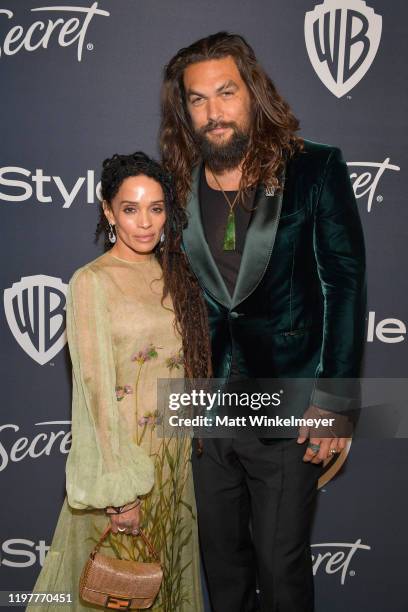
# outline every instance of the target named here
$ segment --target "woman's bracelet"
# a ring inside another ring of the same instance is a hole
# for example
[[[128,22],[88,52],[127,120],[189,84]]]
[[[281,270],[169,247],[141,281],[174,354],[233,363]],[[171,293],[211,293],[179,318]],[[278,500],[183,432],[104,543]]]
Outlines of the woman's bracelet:
[[[125,507],[129,504],[125,504],[124,506],[114,507],[109,507],[109,510],[105,508],[105,514],[110,515],[121,514],[129,511],[135,508],[140,505],[141,501],[138,497],[137,499],[134,503],[134,505],[128,508]]]

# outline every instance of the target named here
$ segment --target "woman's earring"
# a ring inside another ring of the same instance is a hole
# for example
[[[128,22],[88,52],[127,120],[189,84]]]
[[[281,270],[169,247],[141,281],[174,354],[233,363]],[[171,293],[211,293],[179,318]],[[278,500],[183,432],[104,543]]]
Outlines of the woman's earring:
[[[109,241],[113,244],[115,244],[116,240],[117,240],[114,229],[114,225],[113,227],[109,222],[109,231],[108,235]]]
[[[164,250],[164,246],[165,236],[164,231],[163,231],[160,237],[159,246],[159,251],[162,253]]]

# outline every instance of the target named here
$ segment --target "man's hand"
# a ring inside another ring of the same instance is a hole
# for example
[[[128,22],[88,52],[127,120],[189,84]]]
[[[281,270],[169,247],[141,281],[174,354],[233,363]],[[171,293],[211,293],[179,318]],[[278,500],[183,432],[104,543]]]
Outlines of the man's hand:
[[[340,452],[345,448],[347,441],[352,436],[352,425],[347,416],[337,413],[330,412],[311,405],[303,416],[305,419],[328,418],[334,419],[334,424],[330,427],[319,426],[318,428],[303,426],[299,428],[299,435],[297,442],[302,445],[309,438],[309,444],[303,457],[303,461],[318,464],[334,454]],[[310,445],[314,445],[311,449]]]

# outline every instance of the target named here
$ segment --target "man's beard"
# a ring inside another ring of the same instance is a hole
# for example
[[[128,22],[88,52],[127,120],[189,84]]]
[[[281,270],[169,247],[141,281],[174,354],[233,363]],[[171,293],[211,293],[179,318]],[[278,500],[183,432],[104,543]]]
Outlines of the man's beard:
[[[194,132],[194,136],[195,142],[202,158],[206,165],[212,169],[215,173],[219,173],[236,168],[243,160],[247,152],[250,138],[249,129],[242,129],[234,122],[221,122],[210,121],[207,125]],[[231,137],[225,142],[218,144],[207,137],[207,132],[218,127],[225,128],[232,128],[233,132]]]

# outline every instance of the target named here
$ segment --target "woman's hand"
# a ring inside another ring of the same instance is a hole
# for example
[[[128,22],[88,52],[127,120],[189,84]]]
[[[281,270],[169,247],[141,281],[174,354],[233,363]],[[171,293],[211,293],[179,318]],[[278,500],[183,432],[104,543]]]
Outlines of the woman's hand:
[[[106,509],[107,513],[110,517],[112,533],[123,533],[135,535],[139,534],[140,524],[140,501],[135,507],[135,502],[124,505],[122,513],[115,513],[114,508],[110,507]],[[128,506],[130,509],[126,510]]]

